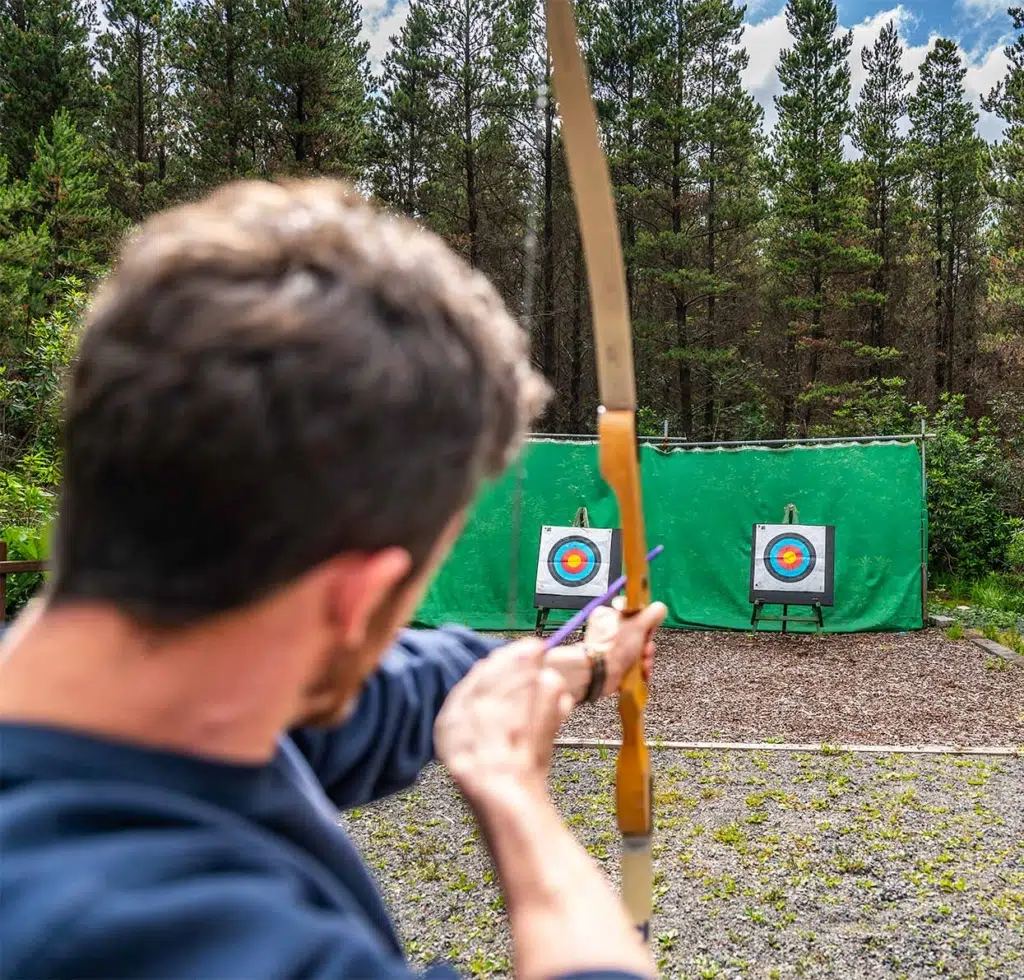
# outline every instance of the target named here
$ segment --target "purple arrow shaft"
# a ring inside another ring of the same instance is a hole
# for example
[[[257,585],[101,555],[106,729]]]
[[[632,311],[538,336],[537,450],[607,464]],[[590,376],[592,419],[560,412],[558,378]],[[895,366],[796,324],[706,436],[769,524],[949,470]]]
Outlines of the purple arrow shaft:
[[[583,624],[592,612],[613,597],[625,586],[627,579],[626,575],[622,575],[611,584],[605,593],[594,598],[575,614],[545,641],[543,650],[548,651],[559,645],[563,640]],[[649,562],[659,555],[664,549],[664,545],[658,545],[649,552],[645,559]]]

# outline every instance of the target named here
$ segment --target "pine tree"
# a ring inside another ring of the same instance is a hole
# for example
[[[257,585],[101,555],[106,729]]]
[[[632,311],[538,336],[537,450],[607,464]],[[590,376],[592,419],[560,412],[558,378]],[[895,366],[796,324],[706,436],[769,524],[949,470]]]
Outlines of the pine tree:
[[[676,346],[668,353],[678,361],[681,424],[684,432],[698,431],[710,437],[718,432],[726,389],[734,378],[738,349],[728,343],[726,318],[753,288],[747,274],[753,263],[755,236],[763,211],[757,180],[762,142],[760,131],[762,110],[742,85],[742,73],[749,59],[742,45],[743,11],[731,0],[699,0],[676,6],[677,14],[663,17],[661,23],[673,26],[674,40],[662,48],[655,100],[658,112],[656,131],[671,162],[668,185],[671,228],[650,240],[669,261],[655,279],[668,286],[673,296]],[[701,411],[693,413],[695,379],[702,395]],[[753,305],[746,303],[746,316],[753,315]]]
[[[173,55],[181,88],[180,113],[187,122],[187,146],[190,153],[190,183],[205,187],[259,171],[265,160],[260,132],[265,90],[261,74],[268,30],[267,18],[258,0],[185,0],[174,20]]]
[[[45,276],[51,283],[70,276],[89,282],[104,269],[109,259],[120,225],[106,202],[106,190],[100,179],[92,152],[67,111],[59,110],[52,121],[51,134],[41,133],[36,145],[35,158],[26,181],[33,197],[32,211],[38,224],[46,228],[49,239]]]
[[[97,25],[94,0],[0,0],[0,155],[7,156],[10,175],[21,178],[28,172],[36,139],[58,109],[65,108],[80,126],[87,128],[95,121],[99,94],[91,68],[88,44],[90,33]]]
[[[867,180],[868,227],[871,234],[870,243],[880,261],[872,276],[867,343],[881,354],[881,348],[893,342],[894,268],[898,257],[907,247],[906,235],[909,225],[909,203],[907,189],[909,171],[905,138],[898,127],[907,110],[911,73],[905,73],[901,67],[903,51],[895,25],[891,20],[881,31],[872,48],[863,48],[861,56],[863,66],[868,74],[855,111],[853,143],[861,153],[861,167]]]
[[[1024,329],[1024,7],[1009,8],[1015,31],[1019,32],[1013,44],[1004,49],[1009,65],[1006,76],[982,101],[983,107],[998,116],[1005,125],[1003,136],[992,149],[993,167],[992,188],[997,207],[996,246],[996,267],[993,285],[995,295],[1014,311],[1013,320]]]
[[[269,99],[268,125],[280,134],[273,166],[289,171],[322,173],[351,178],[361,176],[366,159],[370,105],[367,94],[371,81],[368,59],[368,43],[360,39],[361,12],[358,0],[283,0],[269,9],[270,46],[264,57]]]
[[[593,41],[589,55],[594,92],[622,222],[622,240],[631,313],[634,324],[643,329],[642,317],[636,310],[635,296],[636,292],[637,240],[641,202],[647,181],[642,171],[646,162],[643,144],[643,132],[656,114],[658,50],[665,48],[669,61],[687,58],[688,42],[679,50],[680,25],[685,19],[685,0],[606,0],[596,5],[594,14]]]
[[[957,383],[954,366],[960,353],[969,363],[972,345],[970,303],[978,286],[977,254],[978,234],[983,214],[982,171],[984,144],[976,132],[978,116],[966,98],[963,82],[966,72],[957,44],[939,37],[921,65],[919,84],[908,105],[911,124],[910,143],[917,169],[920,199],[926,226],[931,229],[934,287],[934,335],[930,347],[934,360],[934,381],[937,392],[953,392]]]
[[[104,140],[111,181],[111,197],[121,211],[136,220],[166,203],[173,145],[173,121],[178,115],[173,93],[174,83],[170,56],[172,0],[105,0],[104,11],[109,27],[99,38],[97,47],[105,96]]]
[[[0,315],[15,336],[27,336],[30,322],[46,315],[63,290],[62,281],[70,276],[82,282],[90,281],[105,268],[121,226],[105,201],[106,191],[99,177],[92,151],[67,110],[58,110],[48,131],[41,132],[35,143],[33,164],[25,180],[11,180],[4,158],[0,158],[0,281],[4,287],[0,292]]]
[[[783,92],[774,99],[780,115],[775,136],[775,269],[785,293],[780,305],[791,314],[782,371],[795,372],[798,353],[802,353],[804,425],[809,425],[824,355],[838,349],[830,334],[838,331],[851,301],[852,278],[873,264],[871,254],[856,243],[863,230],[852,164],[844,159],[843,144],[852,120],[848,55],[853,40],[850,32],[837,36],[838,18],[834,0],[789,0],[786,9],[787,25],[795,43],[781,53],[778,69]],[[793,421],[797,392],[791,383],[783,393],[783,424]]]
[[[994,415],[999,419],[1002,436],[1008,445],[1018,446],[1013,471],[1011,498],[1024,499],[1024,412],[1021,407],[1020,394],[1024,389],[1024,287],[1024,6],[1008,10],[1018,37],[1005,50],[1009,65],[1006,77],[983,101],[983,106],[1003,120],[1005,127],[1002,140],[993,147],[992,189],[996,207],[996,220],[992,236],[992,273],[989,279],[988,335],[985,340],[987,362],[983,366]]]
[[[521,282],[518,261],[510,263],[510,256],[519,254],[525,198],[530,182],[523,148],[517,141],[519,127],[533,103],[532,79],[523,75],[523,65],[530,42],[528,9],[516,0],[430,0],[431,16],[436,19],[437,105],[442,136],[437,168],[423,194],[432,215],[431,224],[476,267],[486,270],[511,300]]]
[[[46,230],[30,220],[34,197],[29,186],[22,180],[15,179],[11,173],[6,157],[0,156],[0,322],[5,326],[0,332],[0,362],[10,362],[27,337],[29,322],[43,307],[41,285],[49,243]]]
[[[425,218],[425,209],[421,199],[422,190],[435,171],[437,147],[440,138],[439,113],[434,92],[440,69],[436,51],[438,26],[427,6],[419,0],[412,0],[407,19],[398,35],[391,38],[391,49],[384,58],[382,70],[382,94],[377,114],[373,159],[373,177],[375,192],[384,201],[412,217]]]

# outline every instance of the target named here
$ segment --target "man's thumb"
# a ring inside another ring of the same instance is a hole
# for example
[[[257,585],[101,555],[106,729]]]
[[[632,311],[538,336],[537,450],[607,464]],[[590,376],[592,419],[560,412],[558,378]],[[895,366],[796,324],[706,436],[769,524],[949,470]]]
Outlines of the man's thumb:
[[[666,617],[667,613],[667,607],[664,603],[658,602],[653,602],[641,612],[641,620],[645,628],[648,632],[652,631],[660,625]]]

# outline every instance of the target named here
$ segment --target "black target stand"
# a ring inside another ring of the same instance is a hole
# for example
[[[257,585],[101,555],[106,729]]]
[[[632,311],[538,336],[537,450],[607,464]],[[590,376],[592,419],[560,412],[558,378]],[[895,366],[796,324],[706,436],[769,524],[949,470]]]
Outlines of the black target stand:
[[[766,622],[782,622],[781,633],[787,633],[787,623],[815,623],[815,634],[820,634],[823,627],[822,605],[818,602],[812,603],[810,607],[814,612],[814,616],[793,616],[788,613],[789,604],[782,604],[782,614],[778,616],[769,616],[763,615],[762,610],[767,603],[762,600],[756,600],[754,606],[751,623],[754,632],[757,632],[759,623]]]
[[[770,616],[764,615],[763,610],[766,605],[780,603],[770,603],[767,599],[752,599],[753,605],[751,624],[754,634],[758,631],[759,624],[765,622],[780,622],[783,635],[787,632],[787,623],[809,623],[815,626],[815,635],[820,635],[823,628],[822,602],[818,600],[810,603],[782,603],[782,613],[778,616]],[[798,516],[796,506],[792,503],[786,505],[783,518],[783,524],[798,524]],[[789,615],[790,604],[812,609],[814,615]]]

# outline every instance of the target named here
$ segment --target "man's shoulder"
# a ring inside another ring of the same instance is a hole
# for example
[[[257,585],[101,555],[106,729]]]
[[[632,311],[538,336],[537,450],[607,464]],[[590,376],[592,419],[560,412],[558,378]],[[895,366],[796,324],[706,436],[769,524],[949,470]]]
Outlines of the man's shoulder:
[[[306,976],[407,975],[357,912],[325,906],[292,870],[251,837],[236,834],[214,817],[167,799],[131,798],[96,787],[90,798],[51,785],[44,791],[30,785],[0,791],[0,891],[5,895],[0,915],[1,976],[93,977]]]

